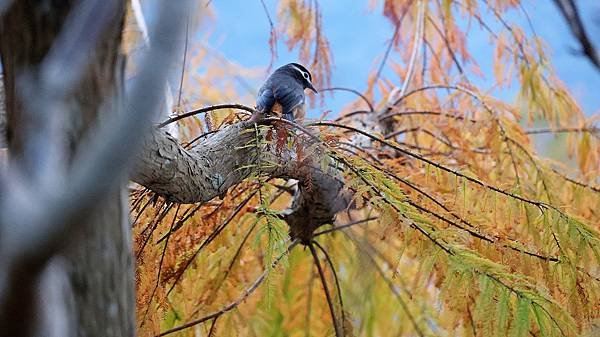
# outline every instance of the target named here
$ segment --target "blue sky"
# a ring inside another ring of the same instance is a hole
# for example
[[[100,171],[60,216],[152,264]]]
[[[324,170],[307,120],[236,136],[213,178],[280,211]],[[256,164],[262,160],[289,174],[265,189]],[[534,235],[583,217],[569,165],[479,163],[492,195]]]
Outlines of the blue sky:
[[[376,9],[371,12],[367,11],[368,1],[339,1],[325,0],[319,2],[321,7],[324,29],[332,48],[334,65],[331,85],[349,87],[360,90],[365,89],[368,73],[375,67],[373,63],[382,55],[393,32],[391,25],[381,14],[381,1]],[[548,0],[524,1],[524,7],[529,14],[536,33],[547,42],[555,69],[560,78],[565,82],[582,106],[588,116],[600,111],[600,72],[593,68],[585,58],[576,53],[577,44],[552,1]],[[247,67],[267,67],[271,56],[267,42],[269,37],[269,24],[260,0],[233,1],[229,0],[213,0],[210,4],[215,8],[217,19],[211,28],[214,32],[210,40],[211,45],[229,59]],[[468,37],[468,47],[484,72],[489,74],[491,81],[491,53],[493,49],[486,32],[478,31],[478,25],[474,25]],[[581,15],[594,42],[600,45],[600,2],[592,0],[580,0],[578,3]],[[275,62],[276,66],[297,60],[296,51],[289,52],[281,41],[278,47],[278,58]],[[336,93],[333,98],[327,98],[326,108],[336,110],[353,97],[343,93]],[[529,35],[531,32],[523,16],[514,14],[508,18],[520,25]],[[276,1],[264,0],[272,16],[276,21]],[[498,93],[502,99],[512,100],[515,91]],[[489,13],[489,22],[494,21]],[[257,89],[262,83],[256,83]]]

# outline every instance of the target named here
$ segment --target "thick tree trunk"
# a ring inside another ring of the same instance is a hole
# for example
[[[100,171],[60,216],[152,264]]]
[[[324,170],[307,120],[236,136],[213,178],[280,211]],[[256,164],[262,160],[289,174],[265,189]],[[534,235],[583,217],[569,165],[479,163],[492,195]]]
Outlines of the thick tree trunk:
[[[55,305],[66,305],[67,315],[76,326],[57,331],[53,316],[54,312],[36,313],[46,318],[34,323],[31,310],[40,300],[45,301],[47,296],[40,299],[37,292],[29,292],[10,294],[8,317],[0,318],[0,333],[13,336],[33,334],[44,336],[50,335],[45,324],[52,324],[55,334],[75,331],[80,336],[133,336],[135,332],[134,325],[134,293],[131,243],[126,196],[119,190],[114,190],[106,200],[99,200],[97,209],[87,222],[80,224],[82,230],[69,246],[64,248],[56,268],[51,268],[53,273],[66,273],[68,282],[66,289],[61,285],[52,284],[57,277],[44,277],[41,283],[36,276],[21,280],[24,284],[41,284],[40,294],[56,292],[56,288],[61,288],[62,299],[55,300],[52,305],[48,305],[47,310],[56,310]],[[65,22],[68,15],[79,2],[75,1],[45,1],[18,0],[2,15],[0,38],[0,47],[6,92],[7,140],[11,162],[20,162],[19,170],[26,175],[36,165],[35,158],[26,153],[27,137],[39,122],[34,112],[26,112],[21,80],[24,74],[32,74],[48,53]],[[122,76],[120,45],[125,8],[122,2],[118,11],[109,19],[105,29],[99,36],[95,52],[89,56],[89,64],[73,93],[68,96],[64,129],[67,133],[67,161],[77,148],[84,134],[104,110],[103,104],[119,90]],[[37,324],[40,330],[36,333],[29,328]]]
[[[89,217],[89,223],[82,224],[83,230],[78,233],[80,237],[73,240],[73,244],[66,250],[64,256],[68,260],[69,274],[73,296],[73,303],[70,315],[76,319],[77,336],[134,336],[135,332],[134,279],[131,240],[131,230],[129,224],[128,196],[120,191],[114,191],[107,200],[102,201],[96,212]]]

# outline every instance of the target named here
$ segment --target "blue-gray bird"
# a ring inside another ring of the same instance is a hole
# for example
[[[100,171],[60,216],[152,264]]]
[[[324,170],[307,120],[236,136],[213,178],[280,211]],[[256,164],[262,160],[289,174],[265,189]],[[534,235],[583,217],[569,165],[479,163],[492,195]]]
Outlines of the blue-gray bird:
[[[262,114],[281,114],[283,118],[292,121],[303,118],[305,113],[305,94],[304,89],[308,88],[317,93],[312,83],[312,78],[310,72],[303,66],[297,63],[289,63],[275,70],[267,79],[259,91],[256,103],[256,109]]]

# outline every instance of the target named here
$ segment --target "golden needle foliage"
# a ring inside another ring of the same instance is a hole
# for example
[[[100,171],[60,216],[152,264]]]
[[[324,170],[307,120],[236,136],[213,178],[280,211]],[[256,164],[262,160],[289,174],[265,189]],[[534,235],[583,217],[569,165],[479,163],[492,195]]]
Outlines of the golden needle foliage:
[[[508,13],[526,16],[519,1],[384,0],[382,19],[392,22],[389,56],[384,50],[369,78],[365,97],[375,105],[372,112],[352,113],[365,108],[362,98],[348,104],[336,122],[313,126],[343,175],[358,208],[338,215],[335,225],[356,224],[314,237],[323,250],[315,249],[331,298],[329,304],[311,251],[295,245],[287,256],[287,229],[276,213],[288,207],[291,197],[284,181],[256,174],[220,197],[202,205],[173,205],[140,188],[132,194],[137,276],[138,327],[141,336],[151,336],[217,312],[212,318],[175,333],[184,336],[329,336],[335,332],[329,305],[333,306],[339,332],[347,336],[576,336],[597,334],[600,308],[600,190],[597,186],[600,169],[600,140],[592,118],[586,119],[576,101],[554,74],[543,42],[506,19]],[[259,78],[259,72],[242,69],[206,46],[205,35],[189,41],[182,92],[183,102],[173,110],[184,111],[215,103],[252,102],[252,92],[240,92],[240,78]],[[278,38],[299,52],[299,58],[311,68],[322,87],[328,85],[332,60],[317,1],[281,0],[269,43],[275,46]],[[539,155],[528,129],[534,121],[554,130],[570,129],[565,140],[576,169]],[[202,133],[237,120],[234,111],[220,111],[179,121],[180,140],[186,145]],[[480,69],[465,42],[470,29],[486,29],[493,44],[493,69]],[[494,77],[496,88],[518,88],[516,102],[500,101],[472,81],[483,74]],[[192,18],[191,31],[206,31],[205,23],[216,18],[207,16]],[[360,149],[346,145],[359,137],[370,138],[371,147]],[[394,73],[378,73],[379,62],[384,62]],[[365,119],[386,126],[365,130]],[[265,271],[266,282],[252,287]],[[411,81],[401,90],[405,78]]]

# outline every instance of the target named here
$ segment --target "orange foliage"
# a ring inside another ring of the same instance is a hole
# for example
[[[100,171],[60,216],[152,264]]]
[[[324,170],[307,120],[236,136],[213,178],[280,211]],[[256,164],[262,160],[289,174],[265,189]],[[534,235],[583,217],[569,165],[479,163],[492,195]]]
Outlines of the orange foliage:
[[[318,251],[329,288],[334,294],[336,315],[347,336],[494,336],[574,336],[590,332],[600,318],[600,210],[600,141],[596,118],[586,118],[564,84],[554,74],[543,42],[524,33],[515,23],[506,21],[508,11],[524,14],[518,0],[459,1],[383,0],[383,20],[390,20],[400,33],[390,32],[390,50],[396,57],[385,62],[392,76],[372,70],[365,95],[375,106],[374,112],[355,112],[356,107],[365,105],[361,97],[349,103],[335,123],[311,128],[323,141],[321,145],[343,173],[347,187],[353,191],[357,209],[338,215],[335,226],[371,219],[315,238],[329,254],[332,264]],[[240,298],[266,268],[270,279],[227,313],[179,333],[183,336],[206,335],[212,330],[213,336],[332,336],[333,327],[325,293],[308,249],[295,248],[276,268],[267,267],[287,243],[259,233],[277,233],[280,224],[273,214],[288,207],[291,197],[289,182],[253,176],[217,199],[202,205],[172,205],[140,189],[132,194],[136,259],[138,325],[140,336],[150,336],[217,311]],[[289,48],[297,48],[300,60],[308,65],[321,87],[329,86],[332,61],[331,50],[322,29],[321,8],[316,0],[280,0],[276,26]],[[238,92],[232,80],[236,76],[255,78],[258,72],[242,69],[201,44],[191,41],[183,95],[186,108],[253,99],[250,93]],[[546,157],[536,149],[534,122],[563,133],[572,165]],[[480,69],[466,43],[469,28],[487,31],[493,51],[493,69]],[[207,122],[193,117],[178,123],[181,142],[189,142],[202,133]],[[355,148],[353,144],[368,119],[387,126],[366,130],[372,138],[370,148]],[[265,140],[283,148],[294,134],[280,129],[268,132]],[[212,128],[236,121],[235,111],[211,113]],[[494,97],[493,90],[518,89],[517,102],[507,102]],[[496,79],[492,88],[479,88],[473,79],[484,74]],[[423,48],[409,68],[416,40]],[[471,20],[477,24],[459,25],[457,20]],[[413,78],[401,94],[404,79]],[[302,149],[299,160],[311,154]],[[492,30],[486,20],[492,20],[497,30]],[[337,294],[335,278],[339,281],[341,292]]]

